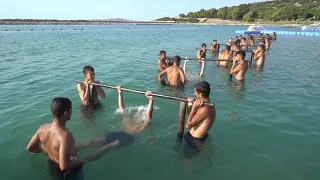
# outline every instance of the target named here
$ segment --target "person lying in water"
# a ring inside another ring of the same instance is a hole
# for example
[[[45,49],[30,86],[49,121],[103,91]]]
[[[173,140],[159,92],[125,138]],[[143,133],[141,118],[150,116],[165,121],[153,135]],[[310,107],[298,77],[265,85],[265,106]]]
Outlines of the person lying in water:
[[[167,85],[177,87],[183,88],[186,82],[186,79],[185,74],[182,68],[179,67],[181,62],[181,58],[179,56],[175,56],[173,59],[173,65],[167,68],[157,75],[160,83],[165,86]],[[161,78],[163,77],[162,76],[165,74],[167,74],[168,82],[170,84],[166,84],[165,80]]]
[[[39,153],[44,152],[48,155],[51,161],[59,167],[61,171],[65,172],[65,175],[74,170],[79,168],[86,163],[86,159],[82,159],[78,158],[77,152],[75,146],[75,141],[73,136],[66,126],[66,122],[71,119],[72,111],[72,102],[68,98],[61,97],[57,98],[54,98],[51,103],[51,110],[53,117],[53,121],[50,123],[46,123],[40,126],[39,128],[31,139],[27,146],[27,151],[35,153]]]
[[[95,80],[95,72],[92,66],[85,66],[83,69],[83,74],[85,78],[85,80],[81,83],[78,84],[78,92],[82,103],[81,105],[81,109],[83,110],[87,110],[91,109],[95,107],[99,104],[98,95],[103,99],[105,99],[105,93],[102,87],[98,86],[90,85],[90,83],[100,83],[99,81]]]
[[[151,92],[147,91],[145,95],[149,100],[149,102],[146,113],[142,120],[141,119],[138,125],[133,119],[124,116],[123,124],[123,131],[116,131],[107,133],[107,134],[87,143],[77,145],[76,150],[79,151],[88,148],[96,148],[96,151],[92,154],[88,156],[86,160],[89,161],[95,160],[107,152],[113,150],[123,147],[127,146],[133,143],[135,139],[135,135],[136,135],[146,128],[151,122],[153,109],[153,102],[154,100]],[[119,93],[118,100],[120,111],[125,109],[121,87],[122,86],[117,86],[118,92]]]

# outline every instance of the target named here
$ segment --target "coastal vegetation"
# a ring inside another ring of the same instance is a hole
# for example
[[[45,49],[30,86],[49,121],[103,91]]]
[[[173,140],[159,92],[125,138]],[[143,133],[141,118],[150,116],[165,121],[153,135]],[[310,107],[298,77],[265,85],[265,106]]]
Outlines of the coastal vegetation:
[[[183,21],[188,22],[198,22],[196,18],[218,18],[224,20],[244,21],[249,22],[253,22],[257,20],[272,21],[276,22],[279,21],[295,21],[316,20],[320,20],[320,0],[276,0],[272,1],[258,2],[256,3],[242,4],[238,6],[225,7],[218,9],[213,8],[208,10],[202,9],[196,12],[190,12],[186,14],[180,14],[179,17],[173,18],[168,17],[157,19],[159,21],[174,21],[179,22]]]

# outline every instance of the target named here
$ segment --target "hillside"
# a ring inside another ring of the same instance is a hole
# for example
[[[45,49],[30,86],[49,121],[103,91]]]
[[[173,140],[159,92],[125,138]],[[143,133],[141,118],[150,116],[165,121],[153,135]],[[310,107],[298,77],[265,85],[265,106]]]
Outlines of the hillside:
[[[196,12],[190,12],[186,14],[180,14],[178,18],[173,18],[165,17],[157,20],[164,21],[188,21],[188,19],[192,19],[193,22],[195,22],[197,18],[219,18],[223,20],[247,21],[250,22],[256,21],[258,19],[268,21],[279,21],[302,20],[320,20],[320,0],[273,0],[275,1],[258,2],[256,3],[242,4],[238,6],[225,7],[218,9],[213,8],[208,10],[202,9]]]

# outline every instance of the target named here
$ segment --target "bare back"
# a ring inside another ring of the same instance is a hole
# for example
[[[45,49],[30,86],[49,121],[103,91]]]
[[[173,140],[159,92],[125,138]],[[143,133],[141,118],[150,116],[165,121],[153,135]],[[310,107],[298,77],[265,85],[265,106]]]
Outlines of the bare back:
[[[245,75],[248,69],[248,64],[245,62],[240,63],[238,66],[240,66],[240,70],[235,77],[235,79],[241,81],[245,79]]]
[[[48,124],[43,124],[38,130],[40,141],[43,147],[44,151],[48,154],[49,158],[58,164],[59,164],[59,151],[62,140],[64,137],[65,139],[68,134],[71,134],[72,138],[71,137],[72,141],[69,145],[71,146],[70,151],[70,156],[77,157],[77,153],[75,150],[75,143],[74,139],[72,135],[68,130],[67,128],[62,128],[57,125],[53,123],[46,123]]]
[[[171,66],[167,68],[167,77],[170,85],[173,86],[179,86],[180,80],[181,78],[182,80],[181,73],[185,77],[183,69],[177,66]]]
[[[231,59],[231,56],[229,52],[225,51],[224,53],[220,54],[218,59],[229,60]],[[228,67],[228,61],[218,61],[218,64],[219,66]]]
[[[198,113],[202,113],[202,114],[205,118],[200,122],[196,125],[190,129],[190,133],[193,137],[197,138],[201,138],[205,137],[212,126],[215,120],[216,114],[216,112],[215,107],[207,106],[206,105],[201,107],[200,107],[197,112]]]

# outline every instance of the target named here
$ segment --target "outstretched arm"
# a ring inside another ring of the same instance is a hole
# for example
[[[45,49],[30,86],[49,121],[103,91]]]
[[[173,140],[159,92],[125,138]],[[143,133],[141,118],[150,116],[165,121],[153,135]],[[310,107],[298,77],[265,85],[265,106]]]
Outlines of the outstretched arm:
[[[153,97],[151,92],[149,91],[147,91],[145,95],[149,100],[149,103],[147,108],[146,117],[151,120],[152,119],[153,107],[153,103],[154,97]]]
[[[187,63],[189,60],[187,59],[184,61],[184,65],[183,69],[184,73],[186,73],[186,69]]]
[[[203,76],[204,72],[204,68],[205,62],[203,59],[203,57],[201,61],[202,63],[202,68],[201,69],[200,76]]]
[[[125,110],[125,107],[123,99],[123,94],[121,88],[121,86],[117,86],[118,92],[118,101],[119,109],[123,110],[124,108]]]

